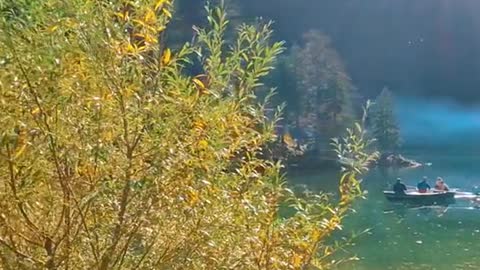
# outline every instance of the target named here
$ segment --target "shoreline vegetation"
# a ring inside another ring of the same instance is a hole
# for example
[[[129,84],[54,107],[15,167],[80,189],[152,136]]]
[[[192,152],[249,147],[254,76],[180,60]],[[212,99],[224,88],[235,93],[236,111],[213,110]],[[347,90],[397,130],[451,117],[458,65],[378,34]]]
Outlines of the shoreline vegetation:
[[[318,152],[314,151],[309,152],[301,149],[306,149],[306,147],[301,148],[297,147],[292,150],[286,143],[279,141],[276,146],[272,147],[271,154],[274,159],[282,159],[284,162],[287,169],[302,170],[312,170],[335,167],[340,168],[341,165],[336,157],[332,156],[334,154],[333,150],[331,151]],[[423,163],[406,157],[401,154],[382,154],[376,162],[371,165],[386,168],[395,168],[416,169],[424,166],[428,166],[428,163]]]
[[[325,129],[325,122],[319,126],[318,122],[323,122],[319,117],[314,118],[307,121],[310,125],[302,126],[297,123],[306,122],[297,120],[293,122],[284,121],[285,125],[277,128],[277,133],[279,137],[272,149],[272,157],[280,159],[284,159],[290,168],[303,169],[312,169],[326,167],[338,166],[338,158],[335,154],[329,147],[329,143],[335,135],[340,136],[345,135],[339,130],[329,134],[332,130]],[[366,105],[363,109],[362,121],[366,129],[366,135],[373,140],[372,149],[378,150],[381,154],[375,165],[381,167],[408,168],[416,168],[424,166],[422,163],[405,157],[401,154],[401,147],[402,143],[400,131],[394,111],[394,99],[389,89],[385,87],[374,102],[367,100]],[[346,126],[349,120],[342,119],[335,123]],[[361,118],[351,114],[350,117]],[[331,128],[332,123],[326,125]],[[296,138],[291,134],[297,134]]]

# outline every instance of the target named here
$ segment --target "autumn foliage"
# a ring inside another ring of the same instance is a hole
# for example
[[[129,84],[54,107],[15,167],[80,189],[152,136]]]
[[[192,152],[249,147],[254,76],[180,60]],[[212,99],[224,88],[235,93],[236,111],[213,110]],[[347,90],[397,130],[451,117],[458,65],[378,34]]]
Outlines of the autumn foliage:
[[[340,226],[341,219],[353,198],[358,195],[356,176],[364,169],[348,168],[342,180],[340,204],[334,204],[325,196],[296,196],[287,188],[280,174],[281,165],[260,158],[263,146],[275,139],[274,129],[277,118],[267,120],[263,103],[259,104],[254,92],[272,67],[274,59],[282,50],[282,43],[270,43],[270,25],[240,26],[234,43],[226,45],[223,36],[229,25],[222,8],[209,8],[209,29],[196,29],[197,41],[177,49],[168,48],[163,38],[173,12],[171,0],[104,1],[54,0],[24,1],[0,1],[0,111],[0,269],[301,269],[308,266],[326,267],[331,249],[325,245],[325,238]],[[188,69],[194,58],[203,64],[202,74],[191,74]],[[282,216],[279,209],[289,203],[297,210],[292,215]],[[347,151],[338,154],[351,156]]]

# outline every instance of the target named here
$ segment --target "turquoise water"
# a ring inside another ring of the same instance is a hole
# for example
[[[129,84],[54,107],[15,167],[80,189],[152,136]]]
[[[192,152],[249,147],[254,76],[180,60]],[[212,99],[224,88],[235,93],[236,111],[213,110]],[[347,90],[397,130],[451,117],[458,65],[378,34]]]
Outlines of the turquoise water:
[[[393,170],[383,171],[377,169],[372,171],[365,177],[363,185],[368,194],[366,199],[357,201],[354,206],[356,213],[350,215],[344,222],[344,229],[336,235],[336,238],[349,237],[352,233],[370,229],[370,231],[359,236],[337,256],[348,257],[357,256],[360,260],[338,266],[342,270],[426,269],[450,270],[457,269],[480,269],[480,210],[472,207],[471,201],[459,201],[447,207],[442,206],[413,208],[400,204],[394,204],[385,200],[382,191],[394,182],[397,177],[401,177],[407,185],[416,185],[417,181],[424,176],[434,179],[438,176],[442,176],[452,188],[458,188],[468,191],[472,191],[476,185],[480,186],[480,155],[472,154],[460,154],[452,152],[443,154],[439,153],[432,155],[413,155],[415,159],[426,162],[432,162],[432,166],[418,169]],[[335,191],[337,178],[335,172],[322,171],[308,174],[292,173],[289,178],[296,183],[304,183],[313,190]]]

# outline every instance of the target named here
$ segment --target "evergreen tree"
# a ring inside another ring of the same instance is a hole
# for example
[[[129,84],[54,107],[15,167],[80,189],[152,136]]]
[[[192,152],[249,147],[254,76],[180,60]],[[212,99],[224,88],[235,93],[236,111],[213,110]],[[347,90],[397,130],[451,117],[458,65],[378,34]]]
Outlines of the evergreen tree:
[[[300,107],[299,112],[304,121],[307,125],[306,129],[311,129],[315,137],[315,148],[320,149],[325,148],[328,144],[329,139],[338,135],[349,124],[354,117],[353,100],[355,89],[351,80],[347,73],[340,56],[332,46],[330,38],[324,34],[318,31],[311,31],[305,34],[305,42],[303,47],[295,47],[291,50],[295,61],[296,93],[300,99]]]
[[[276,89],[276,94],[273,98],[273,103],[279,105],[286,104],[284,112],[284,119],[281,124],[286,127],[294,127],[294,130],[299,124],[299,119],[301,106],[299,93],[297,93],[294,69],[294,60],[291,54],[290,54],[279,57],[274,69],[268,79],[266,83],[269,86]]]
[[[377,145],[382,154],[387,154],[396,152],[400,146],[401,142],[400,136],[400,132],[397,121],[394,114],[394,109],[393,98],[392,94],[389,89],[385,87],[377,98],[372,117],[373,134],[377,141]]]

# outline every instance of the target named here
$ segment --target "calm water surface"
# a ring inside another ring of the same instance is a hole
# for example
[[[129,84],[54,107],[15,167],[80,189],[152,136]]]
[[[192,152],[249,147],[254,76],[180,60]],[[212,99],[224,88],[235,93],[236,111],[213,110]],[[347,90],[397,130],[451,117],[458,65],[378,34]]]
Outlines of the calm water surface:
[[[387,171],[373,170],[364,180],[364,189],[368,191],[367,199],[357,201],[355,205],[356,213],[351,215],[345,220],[344,229],[337,237],[348,236],[355,232],[372,229],[356,238],[353,244],[347,247],[345,253],[341,256],[356,256],[361,260],[341,265],[338,269],[345,270],[424,269],[450,270],[457,269],[480,269],[480,210],[473,208],[469,201],[459,201],[447,207],[440,206],[432,207],[411,208],[385,201],[382,191],[394,182],[397,177],[403,178],[406,184],[414,186],[424,175],[433,180],[438,176],[442,176],[452,188],[460,188],[466,191],[472,191],[475,186],[480,186],[480,154],[461,154],[453,152],[444,154],[426,155],[412,155],[415,159],[426,162],[432,162],[432,166],[418,169],[392,170]],[[314,190],[335,191],[337,179],[334,172],[323,172],[303,174],[297,172],[289,175],[292,182],[305,184]]]

